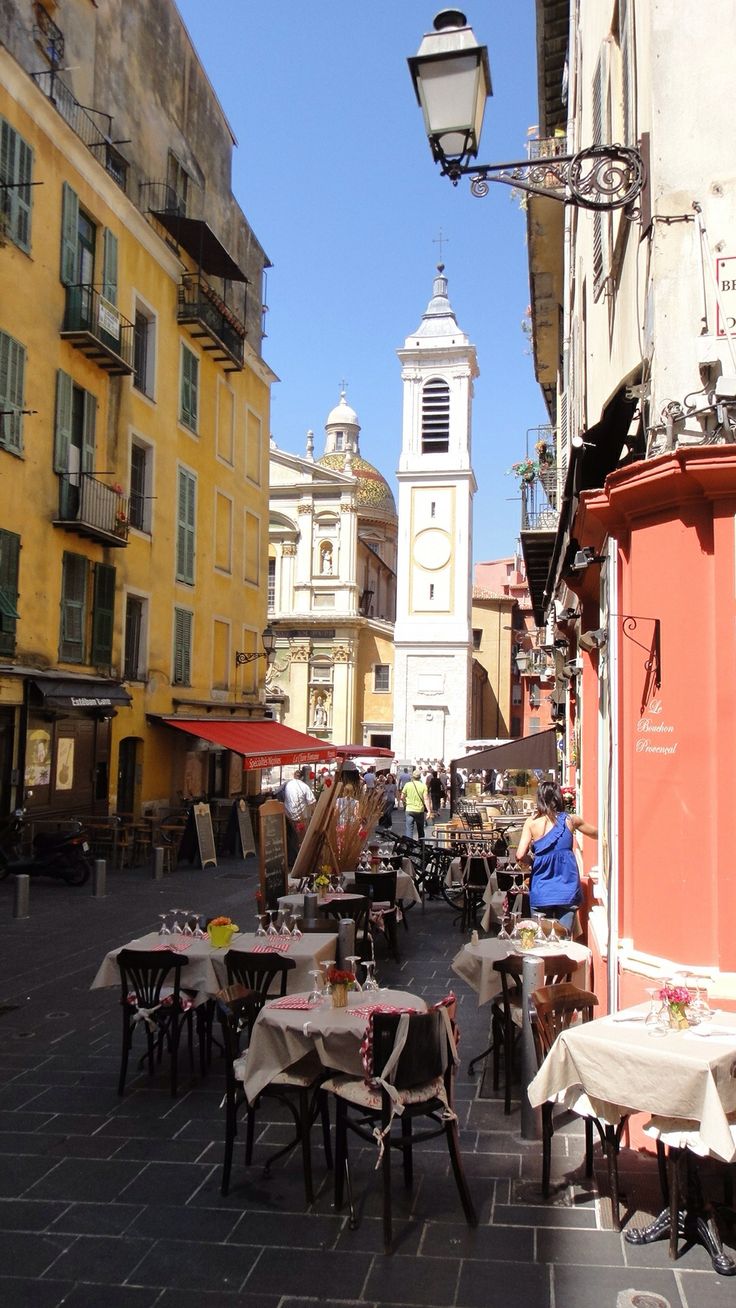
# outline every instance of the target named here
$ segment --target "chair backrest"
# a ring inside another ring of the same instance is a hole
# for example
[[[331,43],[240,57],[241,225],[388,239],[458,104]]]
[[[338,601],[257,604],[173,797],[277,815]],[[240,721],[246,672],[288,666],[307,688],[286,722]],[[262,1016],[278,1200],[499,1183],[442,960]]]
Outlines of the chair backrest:
[[[583,1022],[592,1021],[594,1008],[598,1003],[597,997],[594,993],[583,990],[569,982],[541,986],[533,992],[532,999],[535,1011],[537,1033],[540,1053],[545,1056],[560,1033],[571,1025],[577,1017]]]
[[[286,995],[288,973],[296,967],[295,960],[276,953],[253,953],[237,950],[229,950],[224,959],[229,985],[239,983],[254,993],[254,1002],[260,1009],[268,998]],[[273,982],[278,982],[278,988],[272,990]]]
[[[521,996],[523,971],[523,957],[518,954],[510,954],[505,958],[495,961],[493,967],[501,976],[504,1005],[507,1006],[511,1003],[518,1003]],[[545,957],[543,961],[545,982],[549,985],[570,980],[579,965],[576,961],[561,953]]]
[[[492,873],[495,869],[496,861],[494,856],[483,856],[469,855],[464,859],[463,874],[463,880],[466,886],[479,889],[485,889]]]
[[[367,898],[371,902],[395,904],[396,899],[397,873],[395,869],[389,872],[377,873],[357,870],[355,874],[355,883],[356,891]]]
[[[369,912],[369,900],[366,896],[351,895],[349,896],[340,896],[322,905],[324,913],[331,919],[340,920],[347,918],[354,919],[356,940],[367,936]]]
[[[171,987],[174,1005],[178,1002],[182,970],[188,963],[188,959],[173,951],[142,951],[130,949],[121,949],[116,959],[121,975],[121,1000],[124,1004],[129,1002],[128,996],[134,994],[137,1007],[151,1009],[160,1003],[162,987],[167,980]]]
[[[390,1079],[397,1089],[406,1090],[422,1085],[445,1074],[451,1060],[445,1019],[439,1009],[426,1013],[409,1015],[406,1041]],[[373,1075],[380,1076],[393,1051],[400,1018],[400,1014],[383,1014],[375,1013],[372,1018],[373,1052]]]
[[[258,997],[250,990],[241,984],[237,983],[219,990],[215,997],[216,1009],[221,1031],[224,1054],[226,1084],[228,1091],[236,1089],[236,1081],[233,1068],[233,1061],[241,1054],[245,1035],[249,1039],[253,1023],[258,1014],[259,1008]]]

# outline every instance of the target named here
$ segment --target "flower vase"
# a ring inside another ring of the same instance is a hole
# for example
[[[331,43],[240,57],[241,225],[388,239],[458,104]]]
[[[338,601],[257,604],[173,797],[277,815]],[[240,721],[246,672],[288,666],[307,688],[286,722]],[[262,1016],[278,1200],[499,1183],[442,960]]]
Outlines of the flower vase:
[[[345,984],[333,983],[331,987],[332,1006],[336,1008],[343,1008],[347,1006],[348,1000],[348,986]]]
[[[689,1025],[685,1010],[685,1002],[670,1002],[668,1005],[670,1026],[675,1029],[680,1030],[688,1029]]]

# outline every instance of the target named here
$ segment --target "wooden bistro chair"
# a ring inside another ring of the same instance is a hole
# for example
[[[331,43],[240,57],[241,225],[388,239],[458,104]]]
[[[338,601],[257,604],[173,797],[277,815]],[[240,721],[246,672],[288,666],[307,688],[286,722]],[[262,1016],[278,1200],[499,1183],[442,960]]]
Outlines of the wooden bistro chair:
[[[457,1119],[453,1107],[453,1083],[457,1053],[451,1016],[446,1005],[422,1014],[373,1014],[370,1021],[368,1046],[373,1050],[366,1060],[366,1080],[335,1074],[323,1084],[336,1098],[335,1209],[341,1210],[346,1181],[353,1229],[356,1225],[348,1160],[347,1137],[348,1129],[378,1149],[383,1179],[383,1227],[385,1252],[392,1251],[391,1152],[398,1149],[402,1155],[405,1188],[410,1189],[413,1182],[413,1145],[444,1134],[453,1172],[467,1224],[477,1226],[477,1217],[463,1169],[459,1148]],[[429,1119],[426,1129],[414,1135],[414,1121],[419,1118]],[[391,1130],[395,1122],[400,1122],[400,1132]]]
[[[492,1002],[491,1019],[493,1065],[493,1088],[498,1091],[500,1076],[500,1058],[502,1051],[504,1058],[504,1114],[510,1116],[514,1053],[517,1039],[521,1031],[523,1010],[522,995],[523,956],[511,954],[505,958],[495,961],[493,966],[500,976],[502,987],[502,994]],[[578,962],[561,953],[544,958],[544,976],[546,984],[554,984],[564,981],[570,981],[578,966]]]
[[[370,957],[369,925],[369,900],[365,895],[347,894],[329,900],[320,906],[320,912],[333,921],[335,931],[339,926],[339,921],[346,918],[353,919],[355,923],[355,952],[362,959]]]
[[[587,1022],[592,1020],[598,1001],[596,994],[579,989],[573,983],[561,983],[543,986],[534,991],[532,997],[535,1012],[533,1025],[539,1059],[546,1057],[559,1034],[570,1027],[575,1021]],[[589,1178],[593,1171],[593,1126],[597,1129],[606,1159],[614,1230],[620,1230],[620,1202],[618,1176],[618,1158],[621,1136],[628,1117],[622,1117],[616,1126],[601,1122],[598,1118],[585,1116],[585,1173]],[[549,1197],[551,1160],[551,1144],[554,1131],[553,1104],[546,1101],[542,1107],[543,1140],[542,1191],[545,1198]]]
[[[326,1165],[331,1169],[333,1164],[330,1137],[328,1099],[319,1087],[326,1074],[315,1053],[306,1056],[293,1066],[278,1074],[262,1091],[254,1103],[248,1102],[243,1089],[245,1062],[253,1025],[262,1006],[261,995],[238,982],[218,991],[216,1003],[225,1054],[225,1144],[221,1193],[228,1195],[239,1113],[244,1109],[246,1114],[245,1164],[250,1166],[252,1158],[256,1112],[261,1099],[269,1097],[280,1100],[292,1115],[295,1125],[294,1138],[271,1156],[263,1169],[266,1174],[274,1163],[301,1144],[302,1160],[306,1202],[311,1203],[314,1197],[310,1134],[317,1115],[321,1115]]]
[[[174,1098],[177,1094],[178,1052],[182,1027],[187,1027],[190,1064],[193,1070],[192,1040],[194,1004],[192,996],[186,994],[181,985],[181,975],[188,962],[186,958],[168,951],[146,951],[123,949],[116,955],[121,981],[121,1003],[123,1024],[121,1060],[118,1093],[123,1094],[127,1072],[128,1060],[136,1029],[141,1029],[147,1038],[147,1051],[140,1062],[147,1058],[149,1075],[153,1075],[155,1054],[161,1060],[164,1043],[168,1046],[171,1068],[171,1093]],[[200,1033],[200,1057],[204,1053]]]
[[[397,872],[393,870],[379,873],[357,870],[355,874],[355,890],[369,900],[369,929],[375,943],[378,934],[384,936],[391,956],[397,964],[400,960],[398,944],[398,909],[396,900]]]

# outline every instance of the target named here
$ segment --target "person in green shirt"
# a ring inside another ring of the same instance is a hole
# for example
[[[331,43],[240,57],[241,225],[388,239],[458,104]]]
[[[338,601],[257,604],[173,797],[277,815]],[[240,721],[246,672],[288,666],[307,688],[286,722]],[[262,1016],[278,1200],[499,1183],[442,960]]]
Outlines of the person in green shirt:
[[[405,811],[405,835],[410,838],[423,839],[425,830],[425,818],[428,812],[428,798],[426,786],[422,780],[419,770],[415,769],[410,780],[405,784],[401,792],[401,798]]]

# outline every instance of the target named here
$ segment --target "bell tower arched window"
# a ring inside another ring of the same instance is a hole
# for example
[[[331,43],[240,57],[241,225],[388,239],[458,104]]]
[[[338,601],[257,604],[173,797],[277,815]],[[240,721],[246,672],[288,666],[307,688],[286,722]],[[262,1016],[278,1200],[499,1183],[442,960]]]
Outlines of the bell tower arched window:
[[[448,383],[438,378],[431,378],[425,383],[422,393],[422,454],[443,454],[448,452],[449,443],[450,392]]]

